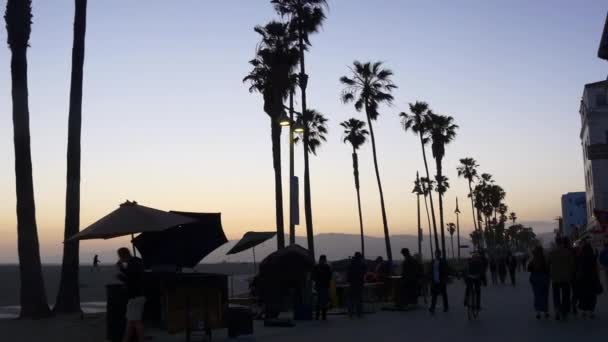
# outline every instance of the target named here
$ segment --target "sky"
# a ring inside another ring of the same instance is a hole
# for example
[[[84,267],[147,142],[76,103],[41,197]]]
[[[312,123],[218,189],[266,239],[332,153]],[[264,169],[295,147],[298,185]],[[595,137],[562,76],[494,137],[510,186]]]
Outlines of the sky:
[[[456,175],[459,158],[472,157],[507,191],[506,204],[524,221],[549,223],[560,214],[560,194],[584,190],[578,109],[584,84],[606,79],[608,64],[595,56],[608,7],[603,0],[572,1],[480,1],[331,0],[323,30],[311,37],[312,47],[307,55],[308,105],[329,117],[329,139],[311,159],[312,200],[315,233],[358,233],[358,224],[350,148],[342,142],[341,122],[351,117],[365,118],[351,106],[341,103],[339,77],[347,74],[352,61],[382,61],[395,73],[394,105],[382,107],[379,119],[374,124],[390,232],[395,235],[416,233],[416,199],[411,190],[416,171],[424,169],[418,139],[402,130],[398,115],[417,99],[428,102],[435,112],[453,116],[460,127],[456,140],[447,147],[444,169],[452,187],[446,195],[446,221],[452,221],[456,196],[461,200],[461,230],[471,231],[470,207],[466,201],[467,183]],[[229,238],[236,239],[248,230],[274,230],[274,183],[269,119],[262,109],[262,98],[242,83],[259,39],[252,27],[277,18],[268,0],[210,1],[106,0],[89,1],[83,95],[81,227],[86,227],[128,199],[160,209],[222,213],[223,225]],[[38,230],[43,258],[61,254],[65,198],[66,143],[73,18],[73,0],[33,1],[34,17],[28,55],[31,135]],[[5,44],[0,54],[0,140],[0,263],[16,261],[15,181],[10,92],[10,52]],[[366,235],[382,236],[382,223],[370,144],[360,150],[361,194]],[[288,131],[283,132],[284,197],[288,199]],[[126,242],[122,239],[82,243],[82,250],[106,249]],[[296,146],[296,175],[303,176],[302,147]],[[6,30],[1,28],[0,41],[6,42]],[[304,235],[304,224],[297,227],[297,234]]]

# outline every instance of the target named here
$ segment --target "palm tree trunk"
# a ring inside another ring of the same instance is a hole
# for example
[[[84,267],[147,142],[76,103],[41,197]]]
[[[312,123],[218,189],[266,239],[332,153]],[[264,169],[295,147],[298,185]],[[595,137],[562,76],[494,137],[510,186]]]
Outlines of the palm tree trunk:
[[[362,211],[360,195],[359,170],[358,172],[358,156],[355,149],[353,147],[353,151],[352,155],[355,185],[357,198],[358,210],[360,228],[361,240],[361,252],[364,259],[365,257],[364,231],[362,216]]]
[[[439,192],[439,200],[440,222],[440,227],[441,239],[442,253],[445,259],[447,258],[445,242],[444,216],[443,207],[443,193]],[[437,177],[437,184],[439,189],[439,183],[442,178],[442,170],[441,159],[438,158],[436,161]]]
[[[72,55],[72,67],[68,132],[67,166],[66,206],[64,240],[78,233],[79,229],[80,199],[80,187],[81,135],[82,107],[83,77],[83,71],[85,47],[86,17],[87,0],[75,0],[75,7],[74,36]],[[76,239],[63,243],[63,257],[60,284],[54,309],[55,312],[72,313],[81,312],[79,286],[79,243]]]
[[[431,257],[430,256],[431,261],[434,257],[433,242],[433,236],[431,230],[431,223],[429,211],[428,206],[427,196],[425,194],[424,198],[425,204],[425,209],[428,223],[429,239],[430,251]]]
[[[11,71],[15,160],[17,217],[18,249],[20,276],[20,288],[21,318],[37,318],[49,316],[50,312],[45,291],[42,273],[36,222],[30,140],[29,117],[26,47],[24,43],[23,47],[13,48],[11,59]]]
[[[380,197],[382,217],[384,232],[386,249],[388,262],[392,264],[393,259],[388,226],[384,199],[377,158],[375,139],[372,123],[367,106],[366,107],[366,113],[370,134],[372,146],[373,157],[374,165]]]
[[[433,227],[435,245],[435,249],[437,250],[441,249],[439,247],[438,233],[437,230],[435,213],[434,210],[434,206],[432,196],[432,191],[429,191],[429,197],[431,209],[431,212]],[[426,154],[422,133],[419,134],[420,138],[420,141],[422,149],[423,159],[425,167],[426,175],[428,180],[431,181]]]
[[[309,252],[315,261],[314,238],[314,233],[312,217],[311,198],[310,176],[309,169],[309,154],[308,150],[309,142],[307,132],[305,132],[303,141],[304,151],[304,190],[305,212],[306,227],[308,248]]]
[[[468,181],[469,187],[469,196],[471,200],[472,209],[472,213],[474,228],[476,230],[478,230],[477,220],[475,216],[474,196],[473,194],[472,183],[472,182],[469,178],[469,183]]]
[[[281,160],[281,143],[280,139],[281,131],[281,127],[276,118],[271,118],[272,149],[273,153],[273,163],[275,179],[275,199],[277,235],[277,248],[280,249],[285,248],[284,225],[283,206],[282,183]]]
[[[457,252],[458,260],[462,259],[461,258],[461,247],[460,249],[461,244],[460,239],[459,220],[459,215],[458,213],[456,214],[457,224],[456,222],[457,228]]]

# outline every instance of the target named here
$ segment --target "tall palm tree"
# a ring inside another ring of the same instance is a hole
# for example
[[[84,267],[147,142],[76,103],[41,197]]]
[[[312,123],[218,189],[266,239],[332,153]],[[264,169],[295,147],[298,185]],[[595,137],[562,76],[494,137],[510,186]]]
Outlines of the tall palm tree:
[[[326,0],[271,0],[276,12],[282,16],[289,18],[289,28],[296,41],[296,47],[299,59],[300,72],[298,76],[301,98],[301,113],[307,113],[308,109],[307,102],[307,95],[306,91],[308,82],[308,75],[306,74],[305,59],[305,52],[309,46],[311,46],[309,35],[316,32],[320,29],[325,18],[324,10],[327,6]],[[306,219],[306,224],[307,238],[311,242],[314,238],[313,233],[312,220]],[[290,222],[290,231],[293,226]]]
[[[471,206],[474,229],[478,231],[477,221],[475,213],[475,210],[473,194],[473,189],[472,184],[478,177],[477,169],[479,166],[474,158],[461,158],[460,161],[460,165],[457,167],[458,177],[463,177],[468,181],[469,191],[469,197],[471,200]]]
[[[430,116],[429,127],[429,132],[432,143],[431,144],[432,154],[436,163],[436,179],[438,183],[440,224],[442,244],[442,252],[444,256],[446,255],[443,204],[443,195],[445,191],[440,191],[442,190],[440,185],[443,180],[442,165],[442,161],[445,155],[445,146],[454,140],[456,136],[456,131],[458,127],[451,116],[436,115],[431,113]]]
[[[80,199],[80,188],[81,132],[82,110],[83,75],[85,45],[87,0],[75,0],[74,36],[72,54],[72,68],[68,128],[66,206],[64,240],[78,233],[79,229]],[[79,241],[73,240],[64,242],[61,277],[60,284],[54,308],[56,312],[72,313],[81,311],[79,291]]]
[[[384,68],[382,62],[377,62],[373,63],[369,62],[363,63],[355,61],[350,69],[351,73],[350,77],[344,76],[340,78],[341,83],[345,86],[341,98],[344,103],[354,102],[355,110],[365,112],[370,133],[374,165],[379,192],[387,256],[388,261],[392,263],[392,253],[384,198],[377,157],[375,138],[372,121],[377,119],[379,115],[379,105],[384,103],[388,105],[392,104],[393,98],[391,94],[392,90],[396,88],[391,79],[393,73],[391,70]]]
[[[321,144],[326,141],[327,129],[327,123],[328,119],[322,114],[310,108],[303,116],[302,114],[298,119],[299,123],[305,128],[302,137],[304,152],[304,187],[305,215],[307,234],[308,249],[313,259],[315,258],[314,245],[314,234],[312,217],[311,194],[310,180],[309,159],[310,152],[315,155]]]
[[[416,194],[417,204],[417,214],[418,246],[418,253],[421,261],[422,259],[422,246],[423,234],[421,226],[420,209],[420,196],[424,194],[418,171],[416,174],[416,178],[414,182],[414,187],[412,193]]]
[[[263,26],[258,26],[254,29],[261,37],[261,41],[258,46],[255,58],[249,62],[254,69],[242,80],[250,83],[250,92],[258,92],[263,95],[264,103],[264,111],[269,115],[271,123],[271,130],[274,174],[275,178],[275,196],[277,239],[278,249],[284,248],[285,244],[284,237],[284,229],[281,160],[281,143],[280,139],[281,129],[279,121],[285,114],[284,102],[288,95],[290,88],[292,71],[298,63],[298,51],[294,46],[294,40],[287,24],[273,21]]]
[[[512,221],[512,225],[515,225],[516,224],[517,216],[515,212],[511,212],[508,217],[509,220]]]
[[[354,118],[350,119],[339,124],[344,128],[344,132],[343,143],[350,143],[353,149],[352,156],[354,180],[357,198],[361,240],[361,252],[364,258],[365,256],[364,231],[362,216],[362,212],[360,194],[360,187],[358,165],[358,157],[357,150],[366,142],[369,132],[365,129],[366,123]]]
[[[429,141],[429,123],[430,119],[429,114],[430,112],[428,104],[425,102],[418,101],[413,104],[409,103],[410,114],[403,112],[399,114],[402,120],[403,129],[407,132],[410,131],[419,137],[426,174],[426,179],[431,179],[426,154],[426,145]],[[431,212],[435,242],[435,248],[439,251],[439,244],[435,212],[434,207],[434,203],[431,190],[428,195],[430,200]]]
[[[425,208],[427,219],[429,235],[429,243],[430,247],[431,259],[434,257],[433,246],[433,235],[431,231],[432,228],[428,204],[427,197],[431,195],[434,185],[434,181],[430,180],[431,179],[425,177],[421,177],[420,180],[421,185],[424,197],[425,204]],[[438,247],[437,233],[435,229],[435,241]]]
[[[45,291],[42,273],[36,222],[30,140],[28,92],[27,69],[27,51],[31,31],[32,15],[31,0],[7,0],[5,16],[8,42],[11,53],[11,75],[15,161],[17,217],[18,249],[20,276],[20,299],[21,307],[20,318],[35,318],[48,316],[50,312]]]
[[[453,260],[455,258],[454,245],[454,234],[456,231],[456,224],[452,223],[448,223],[447,226],[448,233],[450,234],[451,240],[451,246]]]

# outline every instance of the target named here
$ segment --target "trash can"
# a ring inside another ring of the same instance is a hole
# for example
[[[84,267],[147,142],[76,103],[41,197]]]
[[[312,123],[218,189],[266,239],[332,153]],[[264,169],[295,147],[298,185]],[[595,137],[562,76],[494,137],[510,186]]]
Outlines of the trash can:
[[[252,312],[248,307],[235,305],[228,308],[227,314],[228,336],[231,338],[237,337],[241,335],[249,335],[253,334],[253,316]]]
[[[128,298],[126,288],[121,284],[110,284],[106,286],[106,340],[113,342],[120,342],[122,341],[126,324],[126,317],[125,317]]]

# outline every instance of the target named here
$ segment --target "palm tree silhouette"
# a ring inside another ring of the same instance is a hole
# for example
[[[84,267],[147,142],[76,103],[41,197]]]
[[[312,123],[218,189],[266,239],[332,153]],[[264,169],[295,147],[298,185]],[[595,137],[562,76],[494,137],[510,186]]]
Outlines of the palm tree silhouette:
[[[370,133],[374,165],[379,192],[387,256],[389,263],[392,263],[392,253],[384,199],[377,158],[375,138],[372,121],[377,119],[379,115],[379,105],[383,103],[390,105],[394,99],[390,92],[398,86],[393,84],[391,77],[393,73],[391,70],[384,68],[382,62],[377,62],[373,63],[369,62],[363,63],[355,61],[350,69],[351,73],[350,77],[344,76],[340,78],[341,83],[345,86],[341,98],[344,103],[354,102],[355,109],[359,112],[363,110],[365,112]]]
[[[354,118],[348,120],[339,124],[344,128],[344,132],[343,143],[350,143],[353,149],[352,156],[354,180],[357,198],[359,220],[361,239],[361,252],[364,258],[365,256],[364,229],[363,224],[361,203],[360,194],[360,181],[359,183],[358,157],[357,150],[366,142],[369,132],[365,129],[366,123]]]
[[[417,202],[417,219],[418,241],[418,253],[421,261],[422,259],[422,246],[423,234],[421,226],[420,209],[420,195],[424,195],[424,191],[423,191],[421,182],[420,181],[419,172],[416,173],[416,178],[414,182],[414,187],[412,193],[416,194]]]
[[[442,161],[445,155],[445,146],[454,140],[456,136],[457,125],[453,123],[453,118],[450,116],[437,115],[430,112],[429,128],[429,132],[432,142],[431,144],[432,154],[436,162],[436,170],[437,172],[436,179],[438,183],[439,201],[440,222],[442,245],[442,252],[444,256],[446,255],[445,242],[444,215],[443,210],[443,195],[448,188],[441,185],[444,179],[442,172]]]
[[[474,158],[463,158],[459,160],[461,164],[457,167],[458,177],[463,177],[468,181],[469,191],[469,195],[468,195],[471,200],[471,206],[473,222],[475,231],[480,229],[477,224],[477,220],[475,214],[475,210],[473,194],[473,189],[472,184],[478,177],[477,169],[479,166]],[[482,246],[478,246],[479,249]]]
[[[512,225],[515,225],[516,224],[517,216],[515,212],[511,212],[508,217],[509,220],[512,221]]]
[[[424,197],[425,205],[425,209],[427,217],[429,234],[429,241],[431,256],[431,260],[434,256],[433,247],[433,235],[431,231],[431,223],[430,214],[428,206],[427,196],[430,196],[433,190],[434,185],[434,181],[430,180],[430,179],[425,177],[421,177],[420,182],[422,189]],[[438,248],[437,232],[435,229],[435,241]]]
[[[11,51],[11,75],[15,161],[18,247],[18,253],[20,269],[20,288],[21,318],[36,318],[48,316],[50,312],[45,291],[42,273],[36,222],[30,140],[28,91],[27,74],[27,51],[31,31],[32,15],[31,0],[7,0],[5,16],[8,44]]]
[[[451,243],[452,257],[455,258],[454,247],[454,241],[453,237],[455,232],[456,232],[456,224],[452,223],[448,223],[447,226],[448,233],[450,234],[451,239]]]
[[[306,92],[308,81],[308,77],[305,66],[305,52],[311,44],[309,38],[310,34],[318,32],[325,18],[324,10],[327,6],[326,0],[272,0],[271,2],[278,14],[289,19],[289,28],[294,37],[297,42],[297,47],[299,60],[300,72],[297,77],[301,96],[301,113],[308,113],[307,96]],[[314,240],[314,230],[311,215],[307,214],[312,210],[305,208],[307,239],[311,248],[310,242]],[[292,234],[291,240],[295,241],[295,234]],[[290,222],[290,235],[293,226]],[[314,250],[310,251],[314,254]]]
[[[75,0],[74,35],[72,53],[72,66],[68,128],[66,207],[64,241],[79,232],[80,203],[81,143],[83,72],[85,49],[86,15],[87,7],[87,0]],[[75,240],[65,241],[63,247],[63,255],[60,284],[54,308],[54,312],[71,313],[81,312],[79,290],[79,241]]]
[[[305,217],[307,224],[307,235],[308,249],[313,259],[315,258],[314,247],[314,240],[312,216],[311,195],[310,179],[309,160],[309,154],[311,153],[315,155],[321,144],[326,141],[327,129],[327,123],[328,119],[322,114],[310,108],[304,115],[300,115],[298,119],[299,123],[304,127],[304,131],[302,135],[302,139],[304,150],[304,183]]]
[[[426,175],[426,179],[431,179],[426,156],[426,145],[429,141],[429,125],[430,119],[429,114],[430,112],[428,103],[418,101],[413,104],[409,103],[410,114],[403,112],[399,114],[402,120],[403,129],[406,131],[411,131],[419,137],[421,146]],[[435,249],[440,250],[438,236],[432,191],[431,190],[428,194],[430,201],[431,213],[435,242]],[[426,204],[426,197],[425,199],[425,206]]]
[[[264,110],[269,116],[271,120],[271,130],[274,172],[275,176],[275,204],[276,210],[277,244],[279,249],[285,248],[284,233],[281,158],[281,151],[280,140],[281,128],[279,121],[285,114],[284,102],[291,88],[292,72],[298,61],[298,51],[294,46],[294,40],[287,24],[273,21],[263,26],[256,26],[254,30],[261,36],[261,41],[258,46],[255,58],[249,62],[254,69],[242,80],[250,83],[250,92],[258,92],[263,95],[264,103]]]

